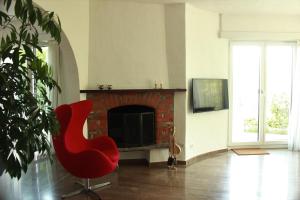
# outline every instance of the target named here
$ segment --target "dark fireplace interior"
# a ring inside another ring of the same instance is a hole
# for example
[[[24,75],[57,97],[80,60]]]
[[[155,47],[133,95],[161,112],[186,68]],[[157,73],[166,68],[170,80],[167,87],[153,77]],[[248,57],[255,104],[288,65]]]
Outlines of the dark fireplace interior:
[[[155,138],[155,113],[154,109],[146,106],[134,105],[126,105],[128,106],[123,106],[110,109],[108,112],[108,135],[114,139],[116,143],[119,148],[138,147],[150,145],[155,144],[156,139]]]

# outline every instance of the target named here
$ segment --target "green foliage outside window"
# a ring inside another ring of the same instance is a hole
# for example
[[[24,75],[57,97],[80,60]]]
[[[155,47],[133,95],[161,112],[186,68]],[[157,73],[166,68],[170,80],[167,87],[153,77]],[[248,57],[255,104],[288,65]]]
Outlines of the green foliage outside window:
[[[271,107],[271,115],[266,121],[265,127],[265,131],[266,133],[279,134],[287,134],[288,123],[289,119],[289,104],[288,95],[284,94],[280,95],[273,96]],[[253,133],[257,133],[258,131],[258,123],[257,119],[251,118],[244,120],[244,131],[246,132]]]
[[[257,119],[253,118],[248,118],[250,119],[245,119],[244,122],[244,131],[246,132],[250,132],[257,133],[258,131],[258,123]]]
[[[268,127],[272,128],[276,128],[285,129],[288,127],[288,123],[289,117],[288,119],[289,113],[289,102],[287,96],[288,95],[282,95],[278,96],[274,96],[272,100],[271,110],[272,114],[271,118],[267,120],[267,123]]]

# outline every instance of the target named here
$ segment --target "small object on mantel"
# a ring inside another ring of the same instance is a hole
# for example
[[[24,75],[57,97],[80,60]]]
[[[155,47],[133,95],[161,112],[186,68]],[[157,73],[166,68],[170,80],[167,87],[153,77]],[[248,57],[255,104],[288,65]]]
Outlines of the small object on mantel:
[[[111,90],[112,89],[112,85],[106,85],[108,90]]]
[[[101,90],[106,90],[104,89],[111,90],[112,89],[112,85],[108,84],[107,85],[103,84],[98,84],[98,89]]]
[[[154,89],[163,89],[163,85],[161,81],[159,84],[159,86],[157,82],[158,81],[154,81]]]
[[[100,84],[102,85],[98,84],[98,89],[103,90],[104,89],[104,85]]]

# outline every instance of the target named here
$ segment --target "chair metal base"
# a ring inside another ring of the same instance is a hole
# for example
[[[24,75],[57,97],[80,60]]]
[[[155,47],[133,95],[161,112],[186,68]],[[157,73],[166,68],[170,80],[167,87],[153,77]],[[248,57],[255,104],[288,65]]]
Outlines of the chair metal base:
[[[94,191],[94,190],[102,188],[111,184],[110,182],[107,182],[91,186],[90,185],[89,179],[87,179],[84,184],[80,182],[76,182],[76,184],[78,184],[82,186],[83,188],[67,194],[62,195],[62,197],[60,198],[64,199],[79,195],[84,194],[84,195],[88,195],[94,197],[95,197],[95,199],[101,200],[100,196]]]

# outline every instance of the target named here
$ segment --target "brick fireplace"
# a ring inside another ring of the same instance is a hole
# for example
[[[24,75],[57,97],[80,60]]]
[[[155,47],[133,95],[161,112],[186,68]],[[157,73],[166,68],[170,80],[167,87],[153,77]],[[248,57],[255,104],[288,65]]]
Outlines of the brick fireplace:
[[[130,90],[81,90],[81,93],[87,93],[86,98],[93,101],[93,108],[87,120],[88,124],[88,133],[90,138],[96,137],[102,135],[108,135],[108,111],[114,108],[130,105],[137,105],[146,106],[154,109],[155,113],[155,119],[154,117],[155,127],[155,136],[156,144],[165,144],[169,142],[170,129],[174,127],[174,95],[176,91],[185,91],[185,89],[132,89]]]

